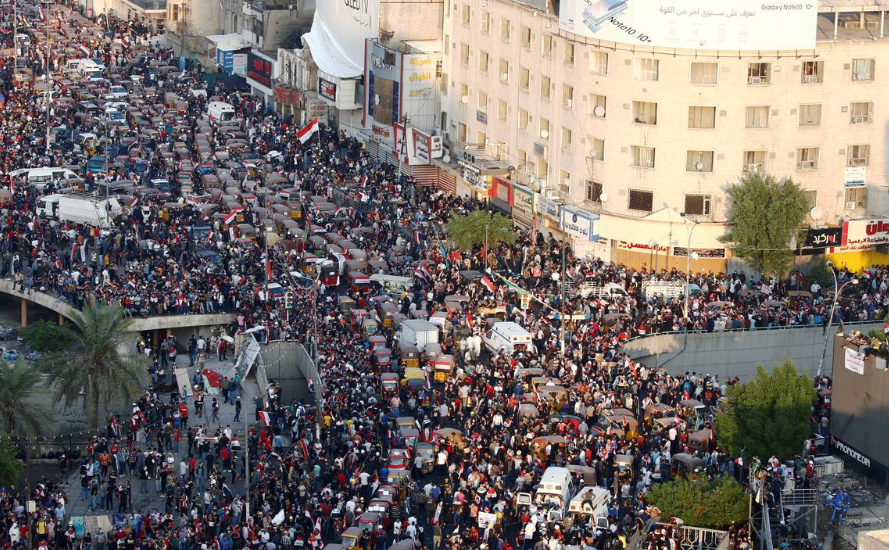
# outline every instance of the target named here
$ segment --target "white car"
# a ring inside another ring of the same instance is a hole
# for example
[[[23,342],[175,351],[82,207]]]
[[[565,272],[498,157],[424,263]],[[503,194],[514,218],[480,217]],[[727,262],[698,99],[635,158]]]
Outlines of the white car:
[[[128,93],[124,87],[119,85],[115,85],[109,87],[107,96],[109,95],[115,98],[128,98]]]

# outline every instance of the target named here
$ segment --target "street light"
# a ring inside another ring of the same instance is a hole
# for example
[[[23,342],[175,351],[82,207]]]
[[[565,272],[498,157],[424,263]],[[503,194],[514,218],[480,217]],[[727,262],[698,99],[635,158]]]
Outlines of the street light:
[[[827,261],[826,264],[832,274],[834,282],[834,296],[829,318],[825,331],[825,337],[816,377],[820,377],[826,353],[832,321],[835,313],[836,305],[842,293],[847,285],[851,284],[855,285],[858,284],[858,279],[854,278],[846,282],[842,285],[838,287],[838,281],[831,261]]]
[[[685,331],[688,332],[690,297],[689,286],[690,288],[690,261],[693,256],[696,261],[698,258],[698,254],[691,251],[691,240],[694,229],[696,228],[699,222],[689,219],[685,213],[680,213],[684,220],[684,224],[686,228],[687,236],[686,259],[686,274],[684,319]],[[689,220],[693,224],[689,230],[688,226]]]

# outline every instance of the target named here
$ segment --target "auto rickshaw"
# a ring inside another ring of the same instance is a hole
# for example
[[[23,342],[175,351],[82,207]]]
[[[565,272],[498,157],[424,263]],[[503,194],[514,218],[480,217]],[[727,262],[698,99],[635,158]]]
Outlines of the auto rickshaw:
[[[406,346],[401,347],[401,351],[400,355],[401,363],[405,368],[419,368],[419,352],[415,346],[404,345]]]
[[[538,409],[536,405],[529,403],[523,403],[519,405],[519,417],[522,418],[534,419],[538,418],[540,414]]]
[[[645,420],[646,419],[650,418],[655,419],[674,416],[674,408],[663,403],[654,403],[645,408],[644,415]]]
[[[357,549],[360,550],[369,550],[369,538],[362,529],[356,526],[353,526],[344,531],[341,536],[341,543],[349,550]]]
[[[431,443],[419,443],[416,448],[416,454],[421,458],[422,464],[420,468],[421,473],[424,475],[431,473],[434,467],[435,457],[435,452]]]
[[[369,318],[370,314],[366,309],[356,308],[351,311],[351,324],[356,327],[360,327],[362,323],[365,319]]]
[[[712,439],[712,431],[705,428],[691,433],[688,437],[688,445],[692,448],[698,451],[704,451],[708,450]]]
[[[531,391],[535,392],[539,390],[544,387],[548,387],[561,386],[562,384],[561,380],[555,377],[543,376],[536,376],[531,379]]]
[[[388,371],[392,364],[392,354],[390,348],[383,348],[379,348],[374,351],[374,363],[379,367],[381,371]]]
[[[410,392],[416,392],[422,390],[426,385],[427,380],[425,372],[418,368],[406,368],[401,383],[403,388]]]
[[[563,457],[567,444],[567,439],[562,436],[556,435],[548,435],[535,438],[532,442],[532,452],[539,460],[546,460],[548,457],[546,450],[547,446],[550,446],[550,452],[549,457],[553,457],[561,450],[563,453]]]
[[[408,537],[408,538],[395,542],[392,546],[389,547],[389,550],[414,550],[418,547],[412,538]]]
[[[385,527],[384,523],[384,519],[382,515],[376,512],[365,512],[357,519],[357,526],[365,532],[369,532]]]
[[[328,544],[324,546],[323,550],[347,550],[346,546],[340,543],[328,543]]]
[[[328,287],[336,287],[339,283],[339,269],[337,265],[333,263],[320,265],[320,279],[321,283]]]
[[[404,447],[413,450],[421,439],[420,435],[420,431],[414,426],[404,427],[400,429],[404,442]]]
[[[434,365],[434,381],[436,382],[445,383],[450,380],[453,375],[455,360],[452,354],[441,354],[436,359]]]
[[[426,365],[427,366],[434,369],[435,361],[438,356],[442,354],[442,346],[438,343],[427,343],[424,349],[423,354],[423,360]]]
[[[368,337],[367,342],[371,350],[374,350],[387,347],[387,341],[386,337],[380,334],[376,334]]]
[[[403,417],[401,416],[396,418],[396,424],[399,430],[403,428],[414,427],[416,422],[414,417]]]
[[[378,332],[379,328],[377,321],[374,319],[367,318],[362,320],[361,325],[361,335],[367,337],[375,334]]]
[[[575,485],[577,486],[582,487],[593,487],[597,486],[597,478],[596,469],[592,467],[571,464],[566,466],[569,471],[581,482]]]
[[[633,456],[626,454],[617,454],[614,458],[614,466],[616,474],[621,478],[632,478],[633,472]]]
[[[568,402],[569,394],[569,390],[563,386],[541,386],[537,392],[538,397],[551,403],[551,408],[550,412],[559,412]]]
[[[383,328],[391,328],[392,325],[393,315],[398,312],[398,307],[393,303],[389,302],[385,302],[379,305],[380,315],[382,320],[382,324]]]
[[[372,499],[366,509],[366,512],[372,512],[380,514],[383,518],[390,519],[393,508],[397,508],[395,501],[391,495],[378,495]]]
[[[409,469],[390,469],[386,482],[397,488],[399,492],[400,499],[403,500],[410,494],[411,476],[411,470]]]
[[[342,315],[351,315],[351,311],[357,307],[356,303],[351,297],[347,296],[337,296],[338,309]]]
[[[398,394],[398,375],[395,373],[383,373],[381,376],[381,393],[386,400],[390,399]]]
[[[670,466],[671,477],[682,477],[690,479],[696,479],[700,477],[704,474],[704,464],[701,458],[685,453],[677,453],[671,457]]]

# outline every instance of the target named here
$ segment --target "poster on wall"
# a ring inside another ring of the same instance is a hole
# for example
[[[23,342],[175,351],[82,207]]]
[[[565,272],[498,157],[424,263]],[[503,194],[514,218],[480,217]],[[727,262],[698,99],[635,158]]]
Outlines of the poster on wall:
[[[862,375],[864,374],[864,364],[865,356],[864,354],[845,347],[845,368],[857,374]]]
[[[334,83],[322,78],[318,78],[318,88],[320,96],[335,102],[336,101],[337,85]]]
[[[778,0],[766,0],[759,2],[748,0],[678,0],[659,2],[647,0],[562,0],[559,25],[561,29],[588,38],[646,46],[714,50],[809,50],[815,48],[818,2],[789,3]]]

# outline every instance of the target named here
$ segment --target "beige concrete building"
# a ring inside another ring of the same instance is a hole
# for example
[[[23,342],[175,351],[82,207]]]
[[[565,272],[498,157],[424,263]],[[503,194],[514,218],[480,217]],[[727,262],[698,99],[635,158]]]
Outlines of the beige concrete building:
[[[727,215],[726,186],[752,171],[795,179],[811,196],[811,224],[821,226],[889,213],[885,128],[889,127],[889,71],[875,69],[889,64],[889,36],[884,36],[885,16],[879,3],[863,6],[839,0],[822,0],[818,8],[816,49],[803,51],[723,51],[676,49],[596,40],[562,31],[552,2],[533,0],[445,0],[441,130],[454,160],[472,152],[475,168],[492,161],[510,165],[511,184],[534,195],[540,227],[557,227],[551,201],[590,217],[590,240],[578,249],[608,253],[607,248],[683,257],[688,244],[694,249],[723,249],[723,260],[730,256],[717,240]],[[483,194],[486,182],[477,180],[474,191]],[[465,170],[473,159],[460,160]]]

